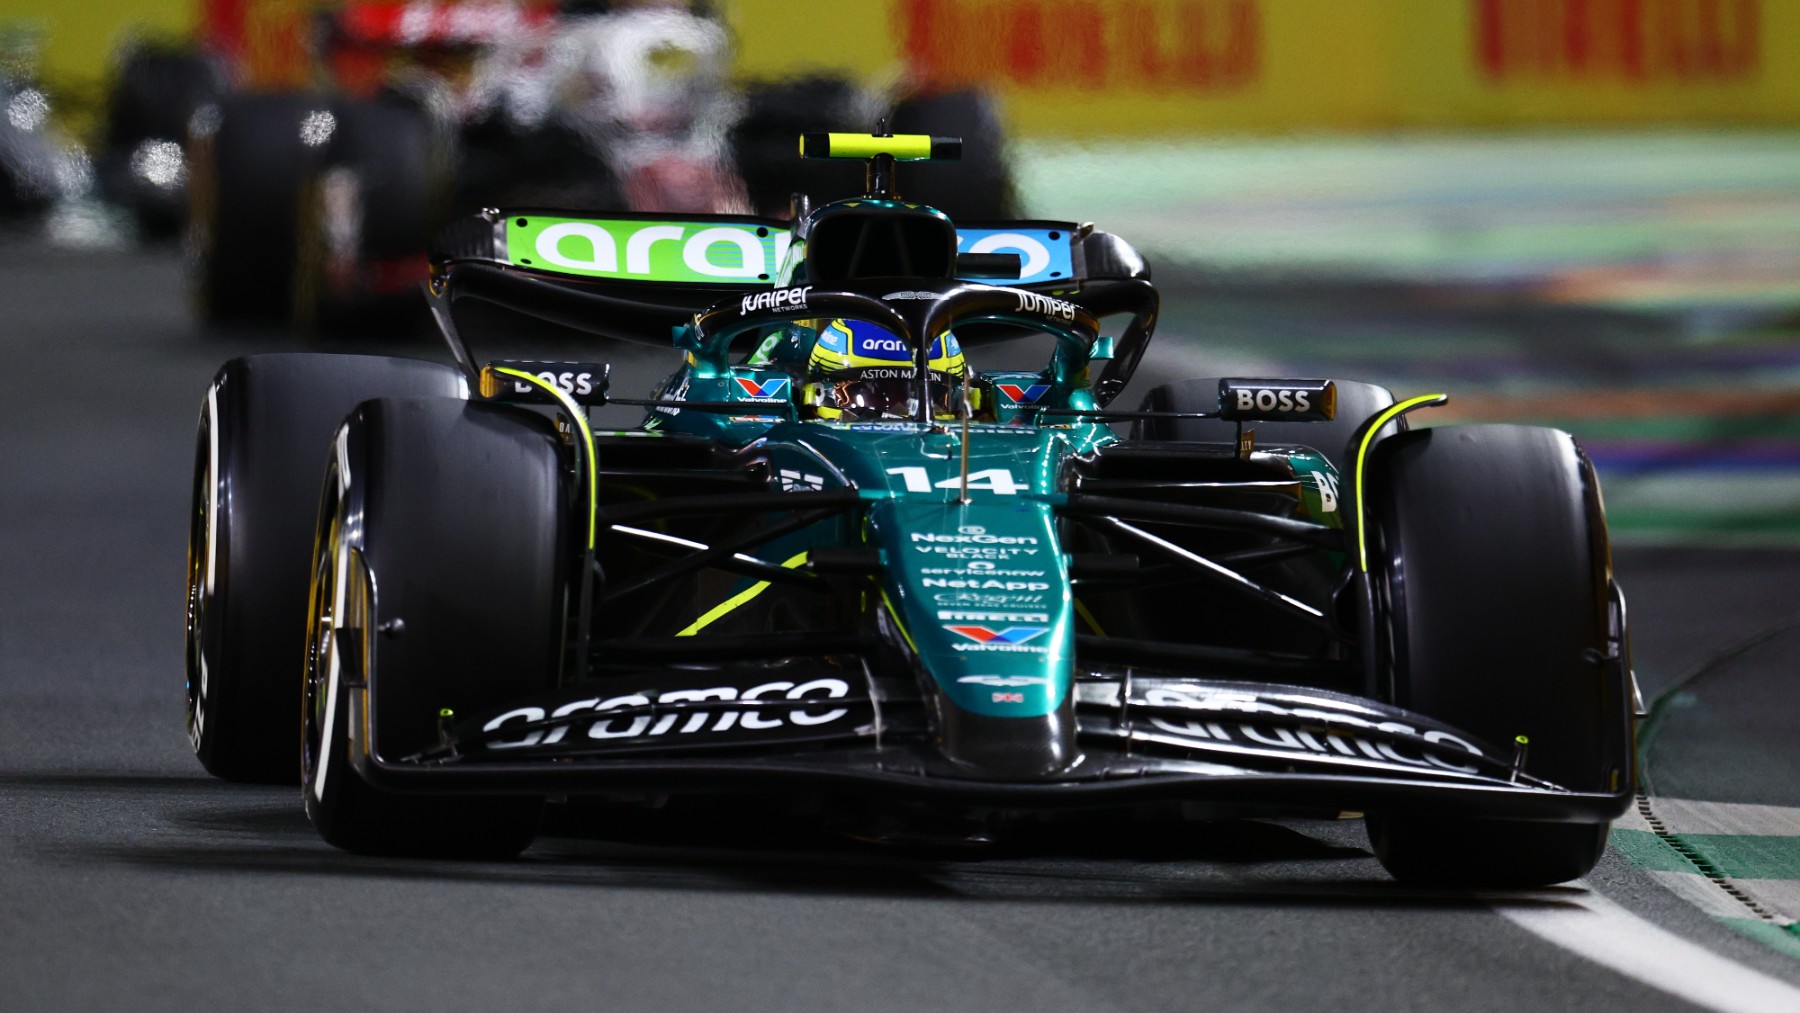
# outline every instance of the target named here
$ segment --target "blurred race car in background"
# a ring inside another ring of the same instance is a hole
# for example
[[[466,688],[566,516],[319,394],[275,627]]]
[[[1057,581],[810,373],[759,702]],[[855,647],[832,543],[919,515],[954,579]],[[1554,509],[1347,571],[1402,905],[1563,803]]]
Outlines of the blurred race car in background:
[[[0,23],[0,220],[45,213],[59,201],[80,193],[90,184],[91,170],[79,150],[58,135],[54,121],[55,103],[49,90],[38,81],[38,57],[42,39],[26,26]]]
[[[301,328],[333,330],[382,308],[414,305],[405,295],[425,279],[428,237],[457,215],[500,204],[676,212],[785,214],[793,188],[837,189],[854,185],[854,176],[821,171],[796,179],[789,150],[765,142],[811,129],[864,128],[887,116],[895,129],[1000,136],[992,100],[976,92],[893,98],[836,77],[733,87],[730,38],[722,22],[676,5],[643,5],[602,12],[498,2],[438,3],[352,2],[317,14],[310,40],[313,86],[285,91],[237,89],[219,58],[191,49],[144,46],[124,59],[111,96],[102,164],[110,195],[134,209],[146,235],[167,235],[178,228],[184,201],[197,304],[209,322],[290,320]],[[919,196],[961,213],[993,218],[1017,212],[1010,179],[997,146],[988,158],[923,178]]]

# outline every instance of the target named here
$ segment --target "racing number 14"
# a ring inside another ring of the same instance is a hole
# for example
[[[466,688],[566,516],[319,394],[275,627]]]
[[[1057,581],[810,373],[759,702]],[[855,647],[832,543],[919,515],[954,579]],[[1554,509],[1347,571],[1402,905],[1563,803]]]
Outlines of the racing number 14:
[[[1007,469],[995,468],[972,472],[968,475],[968,489],[981,490],[1003,495],[1015,495],[1029,487],[1016,481],[1012,474]],[[902,466],[888,469],[887,474],[900,476],[908,492],[919,493],[928,493],[935,489],[959,489],[963,481],[960,476],[953,476],[932,484],[926,468],[919,466]]]

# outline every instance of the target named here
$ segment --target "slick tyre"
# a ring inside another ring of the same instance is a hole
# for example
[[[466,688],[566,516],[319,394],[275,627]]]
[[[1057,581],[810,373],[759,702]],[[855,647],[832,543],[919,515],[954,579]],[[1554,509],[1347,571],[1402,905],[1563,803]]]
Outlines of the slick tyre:
[[[1428,817],[1370,815],[1366,820],[1372,848],[1381,864],[1398,880],[1409,885],[1452,888],[1522,889],[1570,881],[1587,874],[1597,863],[1607,843],[1609,823],[1541,823]]]
[[[460,374],[441,364],[386,357],[290,353],[242,357],[221,367],[202,405],[197,435],[189,543],[186,630],[186,716],[190,742],[207,771],[227,780],[294,784],[298,774],[293,737],[305,637],[307,594],[319,486],[335,428],[360,400],[388,394],[460,397],[466,388]]]
[[[1337,380],[1337,409],[1333,420],[1325,422],[1246,422],[1245,429],[1254,430],[1256,444],[1297,444],[1311,447],[1325,455],[1341,477],[1349,475],[1353,451],[1350,441],[1363,422],[1395,402],[1392,393],[1384,387],[1356,381]],[[1145,412],[1195,413],[1219,411],[1219,377],[1207,377],[1174,382],[1151,389],[1139,409]],[[1236,443],[1237,423],[1216,419],[1148,419],[1137,423],[1136,436],[1143,439],[1223,443]],[[1382,437],[1398,432],[1403,420],[1385,426]]]
[[[525,849],[536,832],[543,801],[535,797],[411,795],[376,788],[364,773],[437,745],[439,722],[472,715],[554,687],[562,655],[567,506],[556,432],[543,417],[517,410],[441,399],[381,400],[365,403],[343,424],[322,495],[313,571],[302,717],[303,788],[307,813],[326,842],[356,853],[425,857],[505,858]]]
[[[203,320],[213,324],[282,322],[289,313],[295,264],[297,204],[302,183],[320,148],[307,142],[323,133],[329,104],[317,97],[295,94],[239,94],[220,100],[217,117],[210,117],[190,139],[189,248],[196,307]]]
[[[218,63],[190,46],[151,43],[134,46],[125,52],[107,94],[103,146],[96,159],[97,176],[108,199],[129,206],[137,219],[141,236],[155,241],[178,239],[185,213],[185,201],[181,192],[152,186],[139,177],[133,163],[149,146],[163,142],[184,143],[195,112],[216,101],[225,89],[224,73]]]
[[[1385,440],[1372,452],[1366,479],[1370,568],[1384,648],[1385,693],[1394,703],[1448,723],[1497,748],[1510,748],[1519,736],[1528,743],[1523,773],[1566,789],[1625,797],[1632,788],[1629,675],[1610,641],[1610,555],[1596,476],[1572,436],[1552,429],[1503,425],[1463,425],[1413,431]],[[1604,845],[1606,822],[1547,824],[1376,813],[1368,818],[1372,841],[1384,866],[1401,881],[1430,885],[1520,887],[1567,881],[1589,872]]]

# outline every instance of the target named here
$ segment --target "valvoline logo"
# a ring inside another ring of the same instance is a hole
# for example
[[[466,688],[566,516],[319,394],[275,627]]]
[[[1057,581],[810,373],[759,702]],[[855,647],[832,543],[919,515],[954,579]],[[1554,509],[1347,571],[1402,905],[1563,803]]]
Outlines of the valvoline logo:
[[[994,387],[1015,404],[1033,404],[1040,400],[1051,389],[1049,384],[1034,384],[1027,386],[1015,384],[997,383]]]
[[[1046,632],[1046,627],[1024,626],[1009,627],[1003,630],[995,630],[985,626],[969,625],[946,625],[946,629],[970,640],[985,644],[989,643],[1014,645],[1023,644]]]
[[[748,396],[761,399],[773,399],[787,396],[791,378],[783,377],[771,378],[759,381],[751,378],[735,377],[736,382]]]

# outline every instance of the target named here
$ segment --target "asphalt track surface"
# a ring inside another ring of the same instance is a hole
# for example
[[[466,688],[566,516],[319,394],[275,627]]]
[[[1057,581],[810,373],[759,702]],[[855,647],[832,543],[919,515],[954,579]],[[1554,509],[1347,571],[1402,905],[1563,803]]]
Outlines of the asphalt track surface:
[[[1368,852],[1359,823],[1255,823],[1185,827],[1084,826],[1034,835],[999,853],[976,858],[870,850],[741,811],[716,820],[668,814],[543,839],[517,863],[439,863],[359,858],[331,850],[312,834],[295,789],[243,787],[210,780],[190,754],[181,723],[182,585],[193,422],[205,386],[220,361],[240,353],[299,346],[280,334],[203,334],[188,321],[176,259],[53,251],[19,240],[0,246],[0,791],[0,1010],[1002,1009],[1662,1010],[1692,1008],[1674,995],[1577,955],[1520,926],[1602,899],[1773,979],[1800,984],[1800,964],[1720,927],[1611,852],[1585,884],[1497,898],[1407,890],[1390,883]],[[1631,549],[1618,555],[1635,622],[1638,667],[1652,696],[1790,619],[1800,555],[1745,551]],[[1146,380],[1206,371],[1173,336],[1146,366]]]

